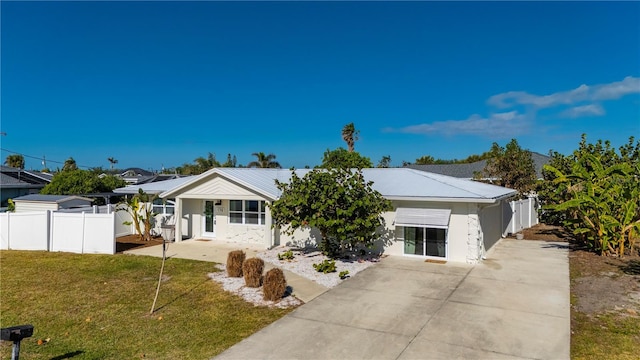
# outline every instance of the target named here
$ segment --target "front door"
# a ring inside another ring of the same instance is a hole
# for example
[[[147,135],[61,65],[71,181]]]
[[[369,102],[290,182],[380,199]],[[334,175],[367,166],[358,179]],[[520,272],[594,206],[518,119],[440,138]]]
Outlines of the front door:
[[[204,201],[203,220],[202,227],[203,231],[201,236],[211,238],[215,237],[215,225],[216,221],[215,216],[215,208],[214,201],[206,200]]]

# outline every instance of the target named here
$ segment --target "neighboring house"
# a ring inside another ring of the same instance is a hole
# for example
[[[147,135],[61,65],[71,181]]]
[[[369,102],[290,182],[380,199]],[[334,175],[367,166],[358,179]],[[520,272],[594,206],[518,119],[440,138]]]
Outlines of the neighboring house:
[[[378,242],[387,254],[412,256],[460,262],[475,263],[502,237],[512,213],[507,200],[518,193],[514,190],[482,183],[405,168],[389,168],[385,169],[363,169],[365,180],[375,182],[372,187],[392,202],[394,210],[383,214],[386,224]],[[280,193],[275,184],[275,180],[286,182],[291,176],[290,170],[274,169],[216,168],[194,177],[126,187],[134,194],[140,188],[149,193],[164,188],[160,196],[165,199],[175,199],[176,237],[178,241],[185,238],[258,244],[268,248],[279,245],[296,244],[319,241],[319,232],[312,229],[297,231],[291,236],[283,234],[279,229],[272,229],[272,222],[268,204],[279,198]],[[304,176],[310,169],[295,170],[299,176]]]
[[[441,164],[419,165],[412,164],[407,166],[408,168],[445,175],[460,178],[469,179],[473,179],[476,173],[482,173],[486,166],[486,159],[472,163],[456,164]],[[542,169],[544,165],[549,163],[551,158],[547,156],[532,151],[532,160],[533,158],[537,178],[542,180]]]
[[[176,178],[142,184],[130,185],[125,187],[114,189],[113,192],[119,195],[126,195],[128,196],[138,194],[139,189],[142,189],[145,193],[158,195],[161,193],[174,188],[188,181],[192,180],[193,176],[185,176]],[[171,198],[165,199],[158,197],[153,203],[153,212],[157,214],[174,214],[175,203],[175,199]]]
[[[126,169],[120,174],[118,176],[127,182],[127,184],[144,184],[153,182],[164,181],[183,177],[182,175],[176,174],[159,174],[144,170],[140,168],[130,168]]]
[[[51,182],[53,175],[46,173],[15,168],[4,166],[0,166],[0,207],[7,207],[8,203],[8,199],[12,199],[23,195],[36,194],[45,186]]]
[[[13,200],[15,204],[15,213],[48,210],[56,211],[62,209],[70,209],[74,208],[87,207],[91,206],[93,200],[88,198],[70,195],[50,195],[33,194],[14,198]]]

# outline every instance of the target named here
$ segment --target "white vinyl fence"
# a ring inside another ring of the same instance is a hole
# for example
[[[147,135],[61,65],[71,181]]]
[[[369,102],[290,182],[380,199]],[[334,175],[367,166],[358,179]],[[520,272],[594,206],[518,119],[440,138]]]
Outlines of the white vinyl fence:
[[[511,220],[507,228],[510,233],[514,234],[524,229],[529,228],[539,223],[538,214],[538,206],[537,199],[531,196],[530,198],[517,201],[510,202],[510,205],[512,212]]]
[[[119,210],[118,205],[105,205],[53,211],[41,211],[18,213],[0,213],[0,249],[58,251],[78,253],[91,253],[114,254],[116,250],[115,246],[117,237],[134,234],[135,230],[131,216],[127,211]],[[161,226],[166,224],[173,216],[168,214],[158,214],[151,234],[156,235],[161,235]]]
[[[47,211],[16,213],[0,213],[0,249],[58,251],[78,253],[88,253],[115,254],[116,237],[132,234],[134,230],[132,225],[126,225],[122,223],[132,220],[126,211],[116,211],[113,204],[100,207],[94,207],[56,211]]]

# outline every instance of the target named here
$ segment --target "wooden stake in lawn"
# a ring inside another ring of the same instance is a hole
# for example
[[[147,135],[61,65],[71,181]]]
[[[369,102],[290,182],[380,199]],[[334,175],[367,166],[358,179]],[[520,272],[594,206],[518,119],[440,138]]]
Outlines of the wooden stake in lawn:
[[[163,235],[163,241],[162,246],[163,252],[162,259],[162,263],[159,278],[156,292],[150,312],[150,314],[153,314],[158,296],[159,294],[160,286],[162,279],[163,271],[165,263],[166,257],[166,240]]]

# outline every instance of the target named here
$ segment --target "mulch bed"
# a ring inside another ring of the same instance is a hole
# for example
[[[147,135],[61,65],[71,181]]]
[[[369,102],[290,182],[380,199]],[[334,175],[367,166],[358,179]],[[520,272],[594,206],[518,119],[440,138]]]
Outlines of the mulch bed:
[[[561,242],[568,242],[568,240],[572,238],[571,234],[566,232],[563,228],[558,226],[548,225],[540,223],[530,228],[522,230],[520,233],[524,236],[523,240],[536,240],[540,241]],[[506,237],[512,239],[516,239],[516,235],[514,234]]]
[[[138,248],[142,248],[151,246],[160,245],[162,244],[162,237],[156,237],[149,241],[140,240],[139,235],[125,235],[127,236],[118,237],[116,240],[116,253],[122,253],[125,251]]]

